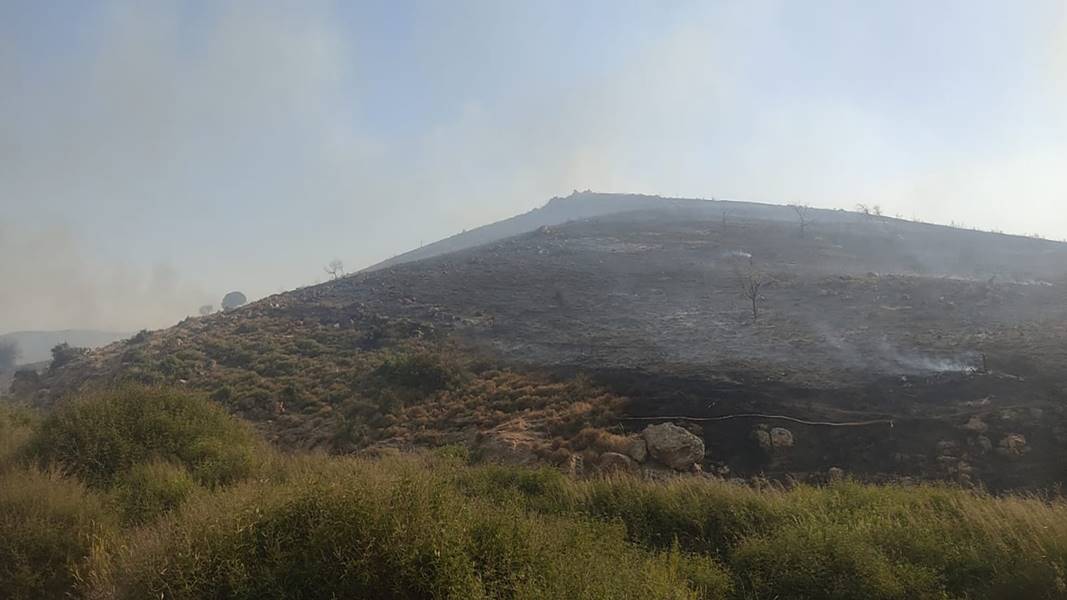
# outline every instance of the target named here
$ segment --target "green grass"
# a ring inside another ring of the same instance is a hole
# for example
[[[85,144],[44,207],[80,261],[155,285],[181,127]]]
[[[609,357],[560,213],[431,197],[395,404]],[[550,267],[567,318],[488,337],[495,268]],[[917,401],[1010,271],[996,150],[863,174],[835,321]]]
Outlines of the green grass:
[[[573,480],[552,469],[528,470],[469,464],[469,454],[458,447],[372,460],[312,454],[281,455],[260,444],[244,426],[197,396],[151,388],[125,388],[91,394],[41,419],[30,413],[0,410],[0,597],[185,598],[886,598],[1067,598],[1067,504],[1059,499],[991,495],[944,486],[873,486],[845,480],[829,486],[757,489],[689,476],[656,483],[631,477]],[[233,446],[250,458],[232,465],[218,455]]]

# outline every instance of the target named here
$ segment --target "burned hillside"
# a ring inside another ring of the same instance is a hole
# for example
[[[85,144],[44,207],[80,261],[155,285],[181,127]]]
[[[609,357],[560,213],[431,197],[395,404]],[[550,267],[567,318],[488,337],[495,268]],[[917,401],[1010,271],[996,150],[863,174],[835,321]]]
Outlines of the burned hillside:
[[[86,384],[123,378],[177,383],[203,390],[232,411],[252,420],[281,445],[339,450],[460,443],[488,450],[504,446],[518,458],[561,463],[583,452],[587,462],[611,446],[610,441],[664,420],[679,423],[700,434],[708,450],[702,469],[726,476],[772,475],[819,479],[836,469],[864,478],[936,478],[997,487],[1039,487],[1061,482],[1067,439],[1067,381],[1059,368],[1067,355],[1067,309],[1064,292],[1067,246],[1047,241],[931,226],[862,214],[816,211],[803,230],[785,207],[727,210],[729,204],[688,201],[571,221],[430,258],[389,266],[261,300],[228,313],[195,319],[90,353],[77,363],[42,374],[38,387],[21,394],[45,405]],[[738,278],[745,273],[760,278],[759,293],[747,298]]]

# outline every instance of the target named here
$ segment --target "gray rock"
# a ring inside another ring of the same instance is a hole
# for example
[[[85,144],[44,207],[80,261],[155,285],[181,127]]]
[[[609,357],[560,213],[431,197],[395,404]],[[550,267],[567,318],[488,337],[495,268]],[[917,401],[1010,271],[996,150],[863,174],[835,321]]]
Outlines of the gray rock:
[[[780,449],[789,448],[794,445],[794,436],[790,430],[780,427],[775,427],[770,430],[769,435],[772,448]]]
[[[1026,438],[1022,434],[1014,433],[1009,433],[1001,439],[996,450],[998,454],[1011,458],[1015,458],[1020,457],[1031,450],[1027,444]]]
[[[637,462],[630,457],[624,454],[613,452],[605,452],[600,456],[599,463],[599,468],[602,473],[616,473],[620,472],[629,473],[635,472],[637,467]]]
[[[644,463],[648,455],[648,450],[646,441],[640,437],[635,437],[627,448],[626,453],[631,458],[640,463]]]
[[[770,435],[765,429],[754,429],[751,434],[751,436],[757,443],[762,450],[769,451],[772,447],[772,443]]]
[[[703,460],[705,449],[703,440],[683,428],[671,423],[664,423],[647,427],[642,434],[648,448],[649,454],[660,463],[679,471],[689,470],[692,465]]]

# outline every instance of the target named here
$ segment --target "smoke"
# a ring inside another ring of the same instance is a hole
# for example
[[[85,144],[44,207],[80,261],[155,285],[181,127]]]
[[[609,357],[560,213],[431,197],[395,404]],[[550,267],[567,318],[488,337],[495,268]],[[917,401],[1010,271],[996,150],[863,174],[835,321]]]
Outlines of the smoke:
[[[18,358],[20,354],[17,344],[11,341],[4,340],[0,340],[0,372],[10,371],[14,370]]]
[[[905,350],[884,336],[871,343],[867,337],[851,340],[843,333],[822,321],[814,321],[811,327],[840,363],[851,368],[871,369],[887,373],[900,374],[966,373],[978,371],[981,367],[981,355],[975,352],[961,352],[946,356],[934,356],[918,350]]]
[[[171,264],[160,262],[145,268],[123,257],[105,259],[95,254],[91,245],[69,228],[57,225],[42,229],[15,229],[0,225],[0,332],[23,329],[50,330],[80,328],[125,331],[167,326],[194,312],[198,306],[216,298],[182,278]]]

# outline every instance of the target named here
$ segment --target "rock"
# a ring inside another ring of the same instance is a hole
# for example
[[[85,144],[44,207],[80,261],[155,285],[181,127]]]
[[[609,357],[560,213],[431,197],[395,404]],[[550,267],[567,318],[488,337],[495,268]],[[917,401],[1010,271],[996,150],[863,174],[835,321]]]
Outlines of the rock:
[[[584,473],[584,458],[579,454],[570,454],[561,467],[564,473],[572,477],[581,477]]]
[[[937,443],[937,450],[939,455],[943,456],[956,455],[959,446],[957,442],[949,440],[942,440]]]
[[[520,436],[504,435],[494,435],[490,434],[483,439],[478,448],[479,453],[482,460],[489,462],[512,466],[532,465],[538,462],[534,447]]]
[[[613,452],[605,452],[600,456],[599,463],[599,468],[602,473],[616,473],[621,472],[630,473],[636,471],[637,463],[630,457],[624,454]]]
[[[1026,438],[1022,434],[1014,433],[1010,433],[1003,437],[1000,441],[997,448],[997,454],[1011,458],[1015,458],[1020,457],[1030,450],[1027,444]]]
[[[640,437],[635,437],[625,451],[627,455],[638,463],[644,463],[648,455],[648,450],[646,441]]]
[[[980,452],[984,454],[989,452],[993,450],[993,445],[991,440],[987,436],[983,435],[979,435],[975,440]]]
[[[678,426],[671,423],[648,426],[642,433],[650,455],[659,462],[676,470],[688,470],[693,464],[703,461],[705,449],[703,441],[697,436]]]
[[[772,447],[772,441],[769,432],[764,429],[756,429],[752,431],[751,436],[757,443],[762,450],[769,451]]]
[[[963,429],[977,433],[985,433],[988,429],[988,425],[982,420],[980,416],[972,416],[967,423],[963,425]]]
[[[789,448],[794,445],[794,436],[790,430],[780,427],[775,427],[770,430],[769,435],[771,444],[775,449]]]

